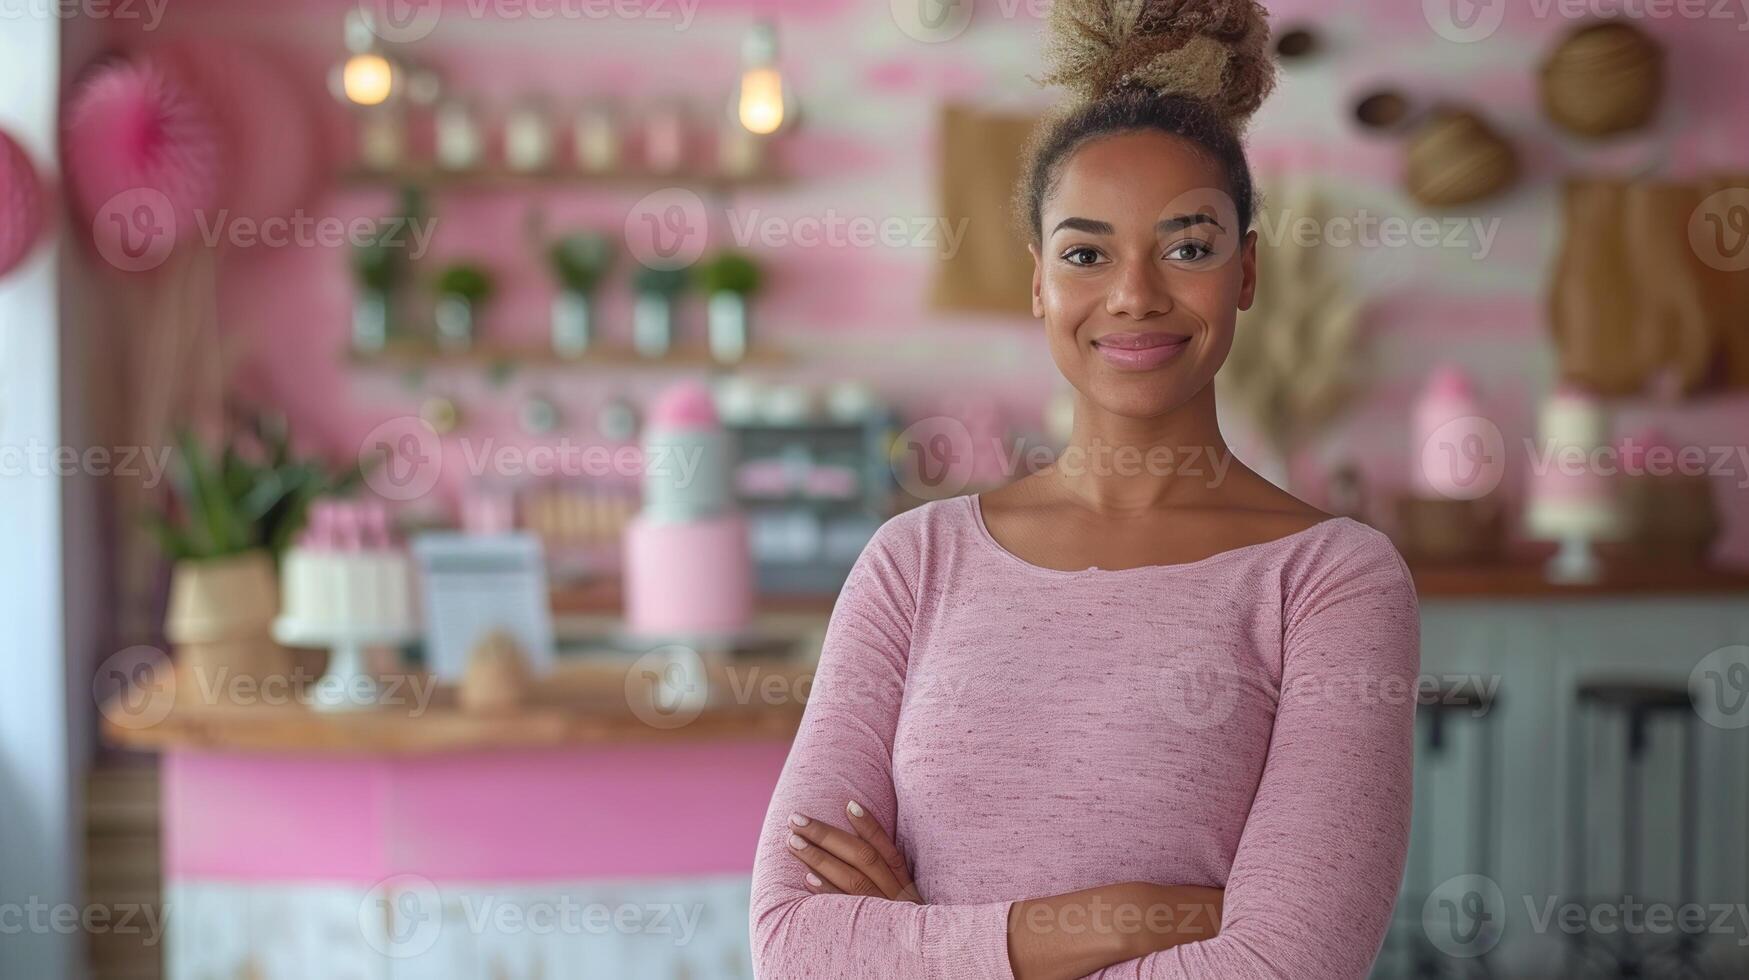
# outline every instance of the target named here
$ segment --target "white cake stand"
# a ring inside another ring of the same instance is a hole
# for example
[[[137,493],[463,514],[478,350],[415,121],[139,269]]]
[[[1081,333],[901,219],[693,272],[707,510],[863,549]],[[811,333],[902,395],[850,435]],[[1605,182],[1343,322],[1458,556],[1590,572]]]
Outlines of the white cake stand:
[[[374,646],[397,646],[409,642],[415,635],[413,630],[387,627],[365,628],[346,628],[335,626],[317,626],[282,617],[274,622],[274,638],[284,645],[330,649],[330,656],[326,673],[313,685],[309,693],[311,708],[322,711],[342,711],[366,709],[378,705],[382,692],[380,682],[365,668],[364,649]]]

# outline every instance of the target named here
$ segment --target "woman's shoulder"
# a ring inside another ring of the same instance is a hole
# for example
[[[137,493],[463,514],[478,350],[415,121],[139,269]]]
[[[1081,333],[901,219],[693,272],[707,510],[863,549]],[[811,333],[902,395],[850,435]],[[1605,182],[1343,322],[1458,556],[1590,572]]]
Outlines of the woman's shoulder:
[[[924,553],[947,538],[960,536],[975,530],[974,500],[969,496],[956,496],[930,500],[901,511],[883,521],[872,537],[869,544],[899,555]]]
[[[1412,572],[1390,537],[1373,526],[1343,515],[1325,519],[1297,536],[1297,546],[1286,550],[1282,560],[1282,577],[1288,607],[1315,608],[1333,600],[1361,593],[1388,593],[1412,608],[1417,602]]]

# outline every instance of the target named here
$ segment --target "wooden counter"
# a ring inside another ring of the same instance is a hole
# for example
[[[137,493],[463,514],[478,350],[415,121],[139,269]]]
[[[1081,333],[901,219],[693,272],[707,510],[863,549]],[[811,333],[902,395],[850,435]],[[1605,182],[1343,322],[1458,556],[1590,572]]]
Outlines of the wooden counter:
[[[118,701],[103,706],[103,734],[114,745],[141,750],[189,749],[344,754],[405,755],[493,749],[531,749],[608,744],[790,739],[798,727],[814,665],[790,660],[737,659],[712,668],[712,699],[703,709],[671,711],[659,707],[652,683],[637,661],[623,657],[565,661],[532,693],[529,701],[509,712],[486,714],[461,710],[453,687],[435,684],[428,674],[388,675],[388,696],[398,704],[344,712],[317,712],[283,693],[254,698],[254,703],[211,703],[198,683],[169,681],[154,688],[130,710]],[[193,699],[179,696],[180,690],[197,692]]]
[[[1617,598],[1691,596],[1715,597],[1736,595],[1749,599],[1749,572],[1680,565],[1665,566],[1607,561],[1601,582],[1573,586],[1548,582],[1541,560],[1484,565],[1446,565],[1411,562],[1411,569],[1421,599],[1475,599],[1532,600],[1611,597]]]

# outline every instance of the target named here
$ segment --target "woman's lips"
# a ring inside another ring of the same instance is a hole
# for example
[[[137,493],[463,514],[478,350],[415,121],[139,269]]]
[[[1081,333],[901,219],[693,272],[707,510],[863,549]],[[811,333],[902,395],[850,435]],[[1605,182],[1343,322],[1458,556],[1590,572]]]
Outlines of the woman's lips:
[[[1094,348],[1108,364],[1121,370],[1136,371],[1153,370],[1173,360],[1188,348],[1191,337],[1160,332],[1124,333],[1101,336],[1092,341]]]

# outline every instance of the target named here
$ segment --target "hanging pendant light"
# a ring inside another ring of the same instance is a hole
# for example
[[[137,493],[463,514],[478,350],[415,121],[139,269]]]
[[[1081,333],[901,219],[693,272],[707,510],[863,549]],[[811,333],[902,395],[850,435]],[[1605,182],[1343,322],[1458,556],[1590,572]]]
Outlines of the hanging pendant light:
[[[732,102],[732,110],[738,123],[749,132],[761,136],[774,134],[787,125],[794,126],[795,100],[777,65],[777,41],[775,25],[770,22],[760,22],[753,26],[742,41],[742,71]]]
[[[343,102],[362,107],[381,105],[400,95],[406,79],[404,67],[380,49],[369,10],[360,7],[347,11],[345,25],[345,45],[349,53],[346,59],[334,67],[330,75],[330,86],[336,98]]]

